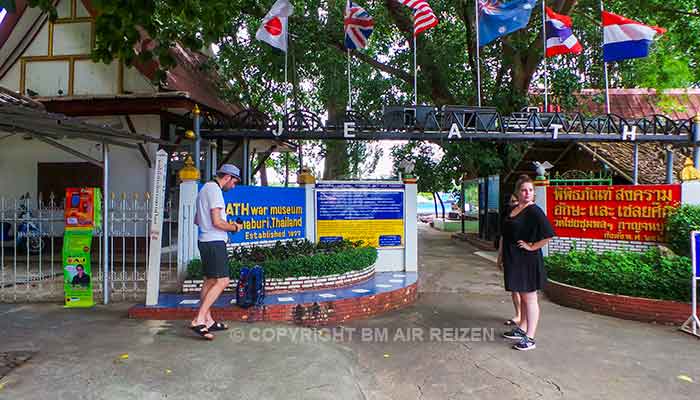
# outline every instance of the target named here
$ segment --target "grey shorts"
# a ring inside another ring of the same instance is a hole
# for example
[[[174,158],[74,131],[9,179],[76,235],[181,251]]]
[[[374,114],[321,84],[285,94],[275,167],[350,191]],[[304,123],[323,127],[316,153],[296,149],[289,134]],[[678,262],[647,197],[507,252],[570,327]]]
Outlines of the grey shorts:
[[[226,242],[222,241],[203,242],[199,241],[198,244],[199,251],[203,266],[203,275],[207,278],[229,278],[228,257],[226,246]]]

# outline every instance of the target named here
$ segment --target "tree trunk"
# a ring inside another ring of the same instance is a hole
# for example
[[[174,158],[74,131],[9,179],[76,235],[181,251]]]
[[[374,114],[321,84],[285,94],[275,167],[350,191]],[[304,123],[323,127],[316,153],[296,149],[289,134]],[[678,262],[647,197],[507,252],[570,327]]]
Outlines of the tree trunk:
[[[325,165],[323,177],[324,180],[332,180],[346,177],[349,169],[349,162],[347,152],[347,142],[343,140],[331,140],[326,142],[326,150]]]
[[[261,185],[262,186],[267,186],[269,185],[268,181],[267,172],[267,168],[263,165],[259,172],[260,173]]]
[[[435,192],[433,192],[434,207],[435,211],[435,218],[438,218],[438,214],[437,201],[436,197],[437,197]]]
[[[439,201],[441,206],[442,212],[442,219],[445,220],[445,208],[444,203],[441,198],[439,193],[437,194],[437,198]]]

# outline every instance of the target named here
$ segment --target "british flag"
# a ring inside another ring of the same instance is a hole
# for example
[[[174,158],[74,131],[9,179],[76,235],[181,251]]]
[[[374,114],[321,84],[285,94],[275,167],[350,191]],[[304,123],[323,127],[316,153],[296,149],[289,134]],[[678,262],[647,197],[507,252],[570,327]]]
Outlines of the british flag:
[[[346,7],[344,19],[345,39],[345,45],[347,49],[362,49],[366,47],[369,38],[373,31],[374,23],[373,19],[365,9],[355,4],[351,1],[348,1]]]

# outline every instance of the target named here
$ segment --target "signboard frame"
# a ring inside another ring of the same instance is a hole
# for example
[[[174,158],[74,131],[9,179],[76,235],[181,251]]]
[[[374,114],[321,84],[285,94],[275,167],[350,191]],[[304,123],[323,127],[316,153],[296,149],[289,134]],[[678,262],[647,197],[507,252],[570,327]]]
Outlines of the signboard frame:
[[[680,206],[682,194],[681,185],[621,185],[603,186],[583,185],[581,186],[549,186],[546,193],[547,216],[553,226],[558,237],[567,237],[581,239],[638,241],[642,242],[657,243],[662,241],[665,219],[669,209]]]
[[[406,195],[405,184],[397,183],[363,183],[341,182],[343,183],[324,182],[315,185],[313,198],[314,204],[314,218],[315,222],[314,233],[314,241],[318,243],[323,239],[319,228],[320,217],[319,219],[319,194],[331,192],[381,193],[399,193],[401,196],[401,217],[393,220],[400,221],[401,225],[400,244],[396,245],[389,245],[381,246],[382,241],[382,237],[395,236],[397,235],[378,235],[376,248],[384,250],[400,250],[406,248]],[[351,220],[336,220],[339,221],[372,221],[369,219],[353,219]],[[339,237],[338,236],[324,236],[323,237]]]
[[[274,245],[277,241],[282,242],[305,239],[307,230],[306,215],[308,211],[306,205],[306,194],[304,188],[288,187],[249,186],[238,186],[231,191],[224,193],[225,206],[227,210],[226,220],[230,223],[240,218],[245,228],[240,232],[229,232],[228,239],[228,244],[238,246],[256,246]],[[247,235],[252,235],[255,231],[280,235],[284,233],[284,237],[256,238],[246,239]],[[302,213],[285,213],[274,209],[283,210],[300,209]],[[247,214],[237,208],[245,208],[250,210]],[[299,219],[301,226],[294,225]],[[264,224],[264,227],[257,227],[257,224]]]
[[[691,315],[681,327],[680,329],[685,332],[691,334],[700,338],[700,320],[698,316],[697,309],[698,304],[697,297],[697,292],[698,282],[700,282],[700,253],[700,231],[692,231],[690,235],[691,247],[692,269],[691,283],[692,289]]]

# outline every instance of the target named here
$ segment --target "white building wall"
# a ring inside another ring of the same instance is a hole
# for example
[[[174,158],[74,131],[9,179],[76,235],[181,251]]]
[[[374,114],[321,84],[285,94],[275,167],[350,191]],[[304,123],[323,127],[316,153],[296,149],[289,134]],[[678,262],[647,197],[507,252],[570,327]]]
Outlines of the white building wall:
[[[24,134],[20,133],[0,141],[0,196],[9,197],[18,197],[28,191],[35,200],[38,196],[37,177],[38,163],[82,162],[85,161],[48,144],[35,139],[25,141]],[[112,191],[116,193],[144,193],[150,190],[152,171],[148,169],[146,162],[138,150],[125,148],[111,145],[110,150],[110,186]],[[160,130],[160,121],[158,116],[133,116],[132,120],[137,132],[158,137]],[[81,140],[72,140],[64,139],[60,143],[101,161],[102,155],[102,149],[100,144]],[[158,145],[148,143],[145,150],[154,161]],[[90,121],[103,123],[109,120],[113,122],[115,117],[108,119],[94,119]]]
[[[34,200],[38,197],[37,177],[38,163],[86,162],[81,159],[36,139],[24,140],[23,135],[19,134],[3,140],[0,150],[0,196],[12,198],[18,197],[28,191]],[[110,182],[111,190],[118,193],[124,192],[129,193],[138,192],[143,193],[148,190],[148,177],[149,171],[142,157],[138,151],[115,146],[111,146],[110,162],[111,160]],[[102,155],[101,145],[80,140],[63,140],[61,143],[96,159],[101,159]]]
[[[49,24],[43,24],[42,28],[22,56],[48,56],[49,31]]]
[[[16,63],[0,80],[0,86],[13,91],[19,92],[20,88],[20,64]]]

